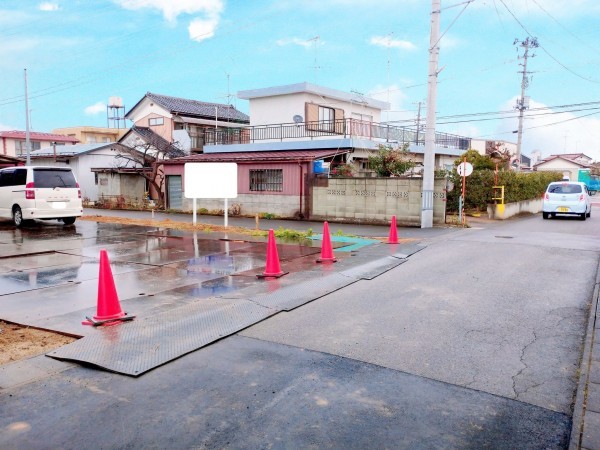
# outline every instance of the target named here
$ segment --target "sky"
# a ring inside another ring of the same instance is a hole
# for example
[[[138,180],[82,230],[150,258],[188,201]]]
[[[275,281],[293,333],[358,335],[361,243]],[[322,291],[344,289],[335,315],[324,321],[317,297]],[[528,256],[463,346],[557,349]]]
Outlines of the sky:
[[[422,125],[426,112],[431,3],[427,0],[49,0],[0,0],[0,130],[26,129],[24,68],[27,72],[31,131],[48,132],[57,127],[107,125],[106,105],[110,96],[121,96],[127,111],[148,92],[210,102],[231,103],[248,114],[248,101],[235,98],[238,91],[307,82],[391,102],[391,111],[382,114],[382,121],[394,121],[397,125],[415,126],[420,105]],[[529,110],[525,112],[522,151],[526,156],[537,149],[543,155],[581,152],[600,162],[600,3],[596,0],[441,0],[441,31],[436,113],[436,130],[479,139],[517,142],[518,114],[514,107],[521,94],[524,49],[520,44],[527,38],[536,38],[539,46],[530,50],[527,62]],[[282,117],[282,123],[293,119]]]

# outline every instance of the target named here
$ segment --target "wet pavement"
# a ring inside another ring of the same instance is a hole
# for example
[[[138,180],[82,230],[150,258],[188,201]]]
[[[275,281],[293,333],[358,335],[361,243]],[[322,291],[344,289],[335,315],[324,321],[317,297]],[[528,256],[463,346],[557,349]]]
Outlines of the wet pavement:
[[[443,448],[567,448],[570,439],[578,366],[592,291],[584,282],[576,287],[564,284],[563,276],[595,282],[599,250],[592,221],[579,226],[579,236],[571,235],[573,224],[531,219],[502,224],[485,224],[468,229],[402,229],[399,234],[417,239],[397,246],[348,240],[335,246],[359,245],[348,251],[336,247],[337,264],[316,264],[320,241],[277,245],[282,269],[291,273],[279,279],[260,280],[255,276],[264,270],[266,245],[263,237],[217,233],[191,232],[79,221],[71,228],[50,221],[20,230],[0,221],[0,318],[84,337],[75,343],[107,362],[77,357],[82,348],[71,347],[79,364],[41,356],[0,367],[0,448],[9,448]],[[134,321],[103,329],[80,325],[85,316],[95,314],[100,249],[106,249],[123,309],[138,316]],[[346,227],[345,232],[367,237],[386,236],[386,227]],[[579,259],[564,273],[556,271],[556,263],[577,253]],[[519,276],[535,267],[535,279]],[[512,261],[509,267],[498,265],[499,261]]]

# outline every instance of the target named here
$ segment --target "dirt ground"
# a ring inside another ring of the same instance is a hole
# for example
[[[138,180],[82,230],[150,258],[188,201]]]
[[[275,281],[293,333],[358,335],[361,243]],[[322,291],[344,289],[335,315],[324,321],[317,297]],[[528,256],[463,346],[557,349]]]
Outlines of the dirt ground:
[[[23,359],[43,353],[45,353],[76,340],[75,338],[52,332],[40,330],[0,321],[0,365]]]

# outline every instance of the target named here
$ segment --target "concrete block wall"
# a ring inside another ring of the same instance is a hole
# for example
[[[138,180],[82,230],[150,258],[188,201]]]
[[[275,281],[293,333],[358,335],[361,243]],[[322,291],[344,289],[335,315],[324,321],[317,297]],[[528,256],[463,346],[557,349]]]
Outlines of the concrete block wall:
[[[392,215],[396,215],[399,223],[414,225],[420,224],[422,198],[421,191],[422,179],[396,178],[377,179],[371,178],[330,178],[327,187],[313,187],[311,219],[375,223],[388,223]],[[444,179],[435,180],[434,191],[434,223],[439,224],[445,223],[446,193]]]
[[[233,204],[239,204],[241,208],[241,214],[246,215],[253,215],[263,213],[267,213],[274,214],[280,217],[294,217],[296,213],[300,210],[299,196],[287,195],[244,194],[239,194],[237,198],[228,200],[229,208]],[[197,199],[197,209],[205,208],[210,211],[215,210],[223,210],[224,206],[224,199]],[[182,206],[183,211],[192,211],[192,199],[185,198],[184,195]]]

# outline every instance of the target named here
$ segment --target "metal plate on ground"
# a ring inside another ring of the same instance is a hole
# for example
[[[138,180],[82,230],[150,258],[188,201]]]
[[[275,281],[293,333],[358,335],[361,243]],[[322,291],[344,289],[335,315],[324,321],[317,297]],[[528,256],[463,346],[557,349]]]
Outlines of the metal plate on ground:
[[[279,288],[274,292],[249,298],[252,301],[269,308],[273,308],[279,310],[289,311],[314,300],[345,287],[357,281],[357,279],[353,279],[337,273],[333,273],[326,276],[313,278],[293,285]]]
[[[237,332],[276,313],[276,311],[245,300],[234,300],[210,298],[201,300],[155,316],[107,327],[99,327],[96,333],[46,354],[50,357],[87,363],[115,372],[133,376],[138,376],[152,369],[222,338]]]
[[[347,269],[340,272],[340,274],[357,279],[367,280],[371,280],[380,275],[398,266],[406,261],[406,259],[400,259],[396,257],[389,256],[375,260],[363,263]]]

